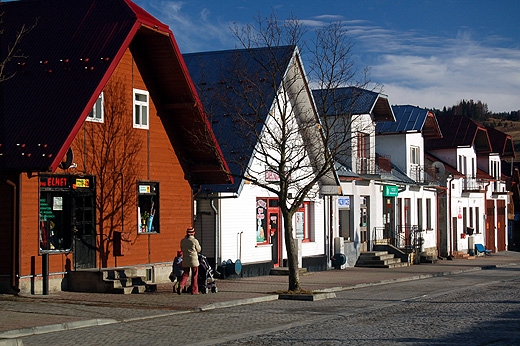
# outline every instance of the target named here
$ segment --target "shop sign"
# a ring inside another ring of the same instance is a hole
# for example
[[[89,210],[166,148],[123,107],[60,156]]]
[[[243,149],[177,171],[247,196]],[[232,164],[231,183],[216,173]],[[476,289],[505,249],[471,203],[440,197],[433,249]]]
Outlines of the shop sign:
[[[92,184],[92,177],[89,176],[85,177],[80,177],[72,175],[40,175],[40,188],[47,189],[66,189],[73,188],[71,189],[84,188],[91,188],[95,185]]]
[[[389,185],[384,185],[383,188],[383,197],[397,197],[398,195],[398,188],[397,186]]]
[[[341,197],[337,199],[338,207],[343,208],[350,208],[350,197]]]
[[[139,193],[143,194],[147,194],[151,193],[150,185],[139,185]]]

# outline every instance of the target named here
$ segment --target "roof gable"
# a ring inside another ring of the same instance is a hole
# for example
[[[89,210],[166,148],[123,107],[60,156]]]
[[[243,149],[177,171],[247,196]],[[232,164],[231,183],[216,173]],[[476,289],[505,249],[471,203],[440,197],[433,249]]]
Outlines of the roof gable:
[[[426,149],[429,150],[444,149],[462,147],[473,147],[477,153],[482,154],[491,152],[491,146],[486,128],[478,124],[468,117],[460,115],[444,115],[436,117],[444,138],[427,139],[425,142]]]
[[[36,23],[33,29],[23,38],[18,47],[23,56],[14,60],[6,68],[6,73],[15,73],[14,77],[0,84],[1,109],[0,120],[0,170],[33,171],[54,171],[60,162],[126,50],[130,48],[156,107],[185,171],[193,183],[202,182],[210,178],[220,182],[229,181],[224,162],[187,72],[171,32],[168,28],[129,0],[80,0],[74,1],[63,0],[31,1],[1,3],[5,29],[2,39],[2,55],[17,30],[23,26]],[[180,126],[174,127],[174,122],[190,125],[190,131],[208,135],[202,140],[204,150],[196,150],[200,146],[181,144],[191,142]],[[171,102],[175,103],[176,107],[171,107]]]
[[[251,161],[258,136],[261,132],[275,98],[277,89],[281,84],[284,76],[283,72],[287,71],[295,50],[294,46],[274,47],[250,49],[242,49],[197,53],[183,54],[184,60],[203,103],[213,130],[231,170],[236,177],[233,185],[221,186],[206,186],[208,191],[221,192],[238,192],[243,181],[239,178]],[[235,118],[231,113],[239,114],[244,119],[251,115],[251,121],[256,121],[256,128],[250,139],[243,135],[236,132],[240,130]]]
[[[492,152],[497,153],[503,158],[512,158],[516,157],[512,136],[493,128],[485,127],[489,135],[490,143],[491,141]]]
[[[344,87],[332,89],[316,89],[312,91],[315,102],[319,111],[324,114],[319,115],[324,116],[355,115],[368,114],[372,116],[374,121],[395,121],[394,115],[389,103],[386,95],[372,91],[356,87]]]

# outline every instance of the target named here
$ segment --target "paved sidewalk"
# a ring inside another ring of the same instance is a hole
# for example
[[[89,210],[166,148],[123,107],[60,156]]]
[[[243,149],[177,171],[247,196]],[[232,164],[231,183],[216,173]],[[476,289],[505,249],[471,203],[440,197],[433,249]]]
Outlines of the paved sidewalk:
[[[270,300],[279,299],[276,293],[288,288],[288,276],[272,275],[270,276],[217,280],[218,293],[194,295],[186,294],[178,295],[172,292],[172,283],[159,284],[157,292],[127,295],[63,292],[53,293],[45,296],[39,295],[0,295],[0,345],[17,345],[16,337],[62,330],[151,318],[159,316],[203,311],[211,309],[254,303]],[[333,292],[348,289],[358,288],[370,285],[386,284],[398,281],[416,280],[435,276],[450,275],[468,271],[488,269],[509,265],[520,265],[520,253],[507,251],[474,259],[459,259],[438,261],[434,264],[420,264],[407,267],[390,269],[368,268],[347,268],[343,270],[332,270],[308,273],[299,276],[302,289],[312,291]]]

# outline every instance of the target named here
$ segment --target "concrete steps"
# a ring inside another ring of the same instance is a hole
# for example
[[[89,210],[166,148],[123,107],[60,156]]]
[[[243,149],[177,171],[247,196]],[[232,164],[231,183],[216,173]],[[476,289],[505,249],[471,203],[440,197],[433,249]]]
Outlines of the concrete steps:
[[[67,274],[68,286],[68,290],[78,292],[100,293],[133,294],[154,291],[156,290],[156,284],[147,280],[146,268],[126,267],[112,268],[91,269],[74,271]]]
[[[394,254],[390,254],[386,251],[370,251],[366,252],[361,252],[355,265],[357,267],[383,268],[390,268],[403,267],[408,266],[408,262],[402,262],[400,258],[396,258]]]

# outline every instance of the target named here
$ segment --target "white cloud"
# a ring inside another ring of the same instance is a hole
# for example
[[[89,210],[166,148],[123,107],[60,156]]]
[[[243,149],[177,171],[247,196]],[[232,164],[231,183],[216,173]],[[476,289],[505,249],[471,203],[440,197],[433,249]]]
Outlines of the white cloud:
[[[207,8],[191,2],[162,0],[135,0],[136,3],[142,6],[146,3],[146,9],[163,23],[167,23],[174,34],[176,40],[182,53],[186,53],[222,49],[219,47],[232,47],[236,41],[231,32],[232,22],[222,20],[216,16]],[[197,16],[192,15],[188,8],[190,6],[197,6]]]
[[[468,28],[460,29],[453,38],[430,36],[417,32],[396,32],[376,26],[364,25],[349,26],[349,32],[358,44],[357,51],[359,55],[371,68],[371,80],[384,85],[384,90],[392,104],[413,104],[424,108],[451,106],[463,99],[479,100],[488,104],[490,110],[494,112],[520,110],[520,51],[516,48],[498,48],[494,43],[506,41],[498,37],[486,38],[478,42]]]

